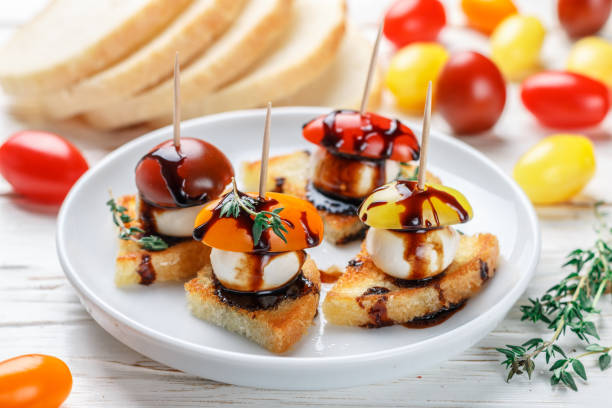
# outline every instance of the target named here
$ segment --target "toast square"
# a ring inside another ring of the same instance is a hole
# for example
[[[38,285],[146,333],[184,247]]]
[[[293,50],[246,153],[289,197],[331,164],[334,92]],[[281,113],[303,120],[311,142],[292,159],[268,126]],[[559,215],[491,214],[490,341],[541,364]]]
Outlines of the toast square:
[[[306,200],[307,185],[311,176],[311,161],[309,152],[303,150],[290,153],[269,158],[267,181],[267,190],[291,194]],[[332,244],[339,245],[363,238],[367,228],[356,215],[336,214],[317,208],[324,222],[325,239]],[[260,161],[242,163],[242,179],[246,190],[255,192],[258,188],[260,168]],[[403,163],[400,167],[401,177],[415,177],[416,165]],[[427,171],[427,182],[440,183],[439,178]]]
[[[439,278],[435,278],[422,286],[416,287],[406,287],[397,280],[376,267],[363,244],[361,252],[349,264],[345,272],[327,294],[323,302],[322,310],[328,322],[336,325],[370,327],[380,327],[411,322],[415,319],[427,317],[437,312],[456,307],[475,295],[480,291],[486,281],[494,276],[498,264],[499,250],[497,238],[491,234],[480,234],[472,236],[462,235],[455,259]]]
[[[210,247],[192,239],[179,242],[162,251],[149,251],[141,248],[139,244],[128,240],[118,239],[119,250],[116,260],[115,283],[117,287],[139,284],[147,285],[155,282],[178,281],[184,281],[193,277],[205,266],[210,264]],[[117,204],[123,206],[127,209],[126,213],[134,220],[126,226],[141,227],[136,208],[136,198],[133,194],[117,198]]]
[[[250,310],[234,305],[217,295],[217,285],[212,273],[212,267],[206,266],[199,272],[197,277],[186,283],[185,287],[189,308],[196,317],[224,328],[247,338],[274,353],[282,353],[288,350],[301,339],[311,325],[316,315],[318,306],[320,289],[320,277],[319,272],[313,260],[308,256],[302,267],[302,274],[310,286],[296,298],[285,298],[271,308]]]

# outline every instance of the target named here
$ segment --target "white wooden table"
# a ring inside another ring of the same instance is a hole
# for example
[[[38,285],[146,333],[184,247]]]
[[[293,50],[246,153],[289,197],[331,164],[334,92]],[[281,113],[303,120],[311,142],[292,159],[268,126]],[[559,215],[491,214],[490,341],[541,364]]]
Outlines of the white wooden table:
[[[67,362],[74,376],[74,387],[65,407],[184,407],[228,405],[271,406],[435,406],[443,407],[476,406],[546,407],[551,406],[609,406],[612,370],[601,374],[594,361],[586,361],[589,377],[587,385],[579,381],[580,393],[549,385],[547,373],[536,370],[535,380],[516,379],[510,384],[504,383],[505,373],[499,364],[500,356],[493,348],[506,344],[517,344],[529,338],[550,335],[543,327],[520,322],[519,306],[530,296],[538,296],[565,274],[560,268],[566,254],[574,248],[591,244],[594,235],[592,210],[576,204],[539,210],[543,240],[541,260],[536,276],[525,294],[500,325],[481,342],[450,361],[410,377],[387,383],[351,389],[310,392],[290,392],[249,389],[214,382],[190,376],[150,360],[119,343],[96,324],[81,306],[74,291],[65,278],[56,257],[54,240],[56,219],[53,211],[29,206],[10,193],[10,187],[0,179],[0,360],[25,353],[44,353],[58,356]],[[506,171],[510,171],[518,156],[542,137],[553,132],[539,128],[520,106],[515,87],[511,87],[508,108],[498,125],[489,134],[464,140],[491,157]],[[612,117],[608,117],[601,127],[591,133],[596,145],[599,171],[578,202],[588,202],[598,198],[612,202]],[[552,30],[545,43],[544,60],[551,67],[561,67],[569,45],[555,21],[553,1],[516,1],[522,10],[538,14]],[[446,4],[452,26],[443,33],[442,42],[452,50],[471,48],[487,52],[486,38],[460,28],[461,19],[456,0],[447,0]],[[92,132],[63,129],[63,133],[81,147],[92,164],[131,134],[100,137]],[[39,9],[46,0],[21,0],[17,2],[0,1],[0,40]],[[372,35],[378,18],[388,1],[349,0],[351,13],[359,25]],[[2,109],[0,113],[0,141],[16,130],[34,126],[52,130],[56,127],[46,124],[22,124],[13,119]],[[608,299],[603,301],[604,312],[600,320],[600,333],[603,345],[612,343],[612,308]],[[434,117],[434,126],[445,131],[447,125],[438,117]],[[612,27],[610,23],[604,33],[612,39]],[[394,110],[388,100],[384,110]],[[568,335],[570,348],[575,338]]]

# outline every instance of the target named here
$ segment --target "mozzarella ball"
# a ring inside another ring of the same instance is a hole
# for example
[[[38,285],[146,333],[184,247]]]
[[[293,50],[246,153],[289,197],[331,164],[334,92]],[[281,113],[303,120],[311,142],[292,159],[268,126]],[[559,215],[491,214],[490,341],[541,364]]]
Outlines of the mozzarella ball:
[[[145,217],[150,217],[157,234],[175,237],[191,237],[193,233],[194,225],[196,217],[204,205],[189,207],[168,209],[152,206],[145,202],[138,196],[136,204],[139,211],[139,217],[141,220]]]

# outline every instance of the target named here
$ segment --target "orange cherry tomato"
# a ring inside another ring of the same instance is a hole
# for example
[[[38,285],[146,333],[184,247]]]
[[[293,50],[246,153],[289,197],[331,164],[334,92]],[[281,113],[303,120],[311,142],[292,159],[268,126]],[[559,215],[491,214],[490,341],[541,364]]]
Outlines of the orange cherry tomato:
[[[58,358],[46,355],[32,354],[20,356],[0,362],[0,407],[5,408],[58,408],[68,396],[72,387],[72,375],[66,364]]]
[[[518,12],[518,11],[512,0],[461,0],[461,6],[463,11],[467,18],[469,25],[478,30],[488,35],[491,34],[498,24],[507,17]]]
[[[279,208],[283,208],[278,214],[281,218],[287,231],[284,235],[286,243],[270,229],[265,230],[262,235],[265,246],[255,246],[252,232],[253,216],[246,216],[243,209],[238,219],[232,216],[220,217],[221,202],[226,199],[227,195],[207,204],[200,212],[197,217],[194,226],[196,231],[206,223],[201,241],[208,246],[222,250],[236,252],[252,252],[256,251],[271,252],[285,252],[299,250],[316,246],[321,242],[323,235],[323,221],[311,202],[286,194],[269,192],[265,194],[266,206],[257,206],[256,211],[267,211],[271,212]],[[257,193],[246,193],[250,197],[257,198]],[[195,237],[198,232],[194,232]]]

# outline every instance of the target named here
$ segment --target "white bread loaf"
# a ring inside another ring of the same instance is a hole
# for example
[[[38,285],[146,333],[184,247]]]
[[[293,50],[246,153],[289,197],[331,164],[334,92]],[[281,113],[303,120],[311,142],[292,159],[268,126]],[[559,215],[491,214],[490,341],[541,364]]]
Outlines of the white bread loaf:
[[[212,46],[187,66],[182,68],[181,77],[181,102],[185,105],[197,100],[206,94],[235,79],[251,67],[278,39],[285,31],[290,20],[292,0],[250,0],[236,20],[225,33],[214,42]],[[172,110],[173,81],[169,79],[128,99],[97,109],[84,115],[85,120],[97,128],[112,129],[144,122],[163,115]]]
[[[18,30],[0,50],[0,83],[8,94],[23,96],[40,94],[56,91],[104,69],[127,55],[152,38],[192,1],[190,0],[54,0],[38,16]]]
[[[277,100],[292,94],[318,76],[332,63],[340,45],[345,30],[345,0],[296,0],[286,36],[282,40],[256,67],[242,78],[213,93],[201,95],[198,99],[182,106],[182,116],[186,119],[208,114],[238,109],[246,109],[262,106],[268,101]],[[171,112],[167,112],[161,117],[151,122],[155,126],[163,125],[171,122]]]
[[[118,63],[59,92],[43,95],[40,100],[43,114],[53,118],[66,118],[82,112],[118,103],[146,88],[171,77],[175,53],[179,51],[179,62],[184,65],[209,46],[233,21],[245,4],[247,0],[194,0],[192,4],[188,7],[161,32],[148,43]]]

